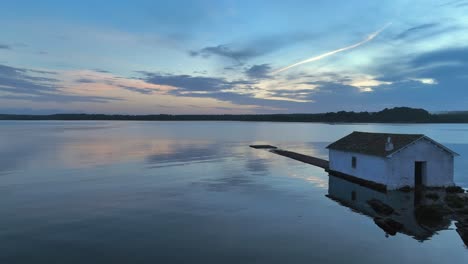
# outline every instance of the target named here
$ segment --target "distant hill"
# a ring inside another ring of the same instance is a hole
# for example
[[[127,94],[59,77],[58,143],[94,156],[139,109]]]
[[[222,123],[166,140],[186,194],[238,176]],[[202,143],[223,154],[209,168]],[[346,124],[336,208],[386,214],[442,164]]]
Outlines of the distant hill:
[[[350,112],[344,111],[323,113],[311,114],[272,114],[250,115],[168,115],[164,114],[152,115],[115,115],[93,114],[65,114],[43,115],[22,115],[0,114],[0,120],[116,120],[139,121],[260,121],[283,122],[315,122],[338,123],[468,123],[468,111],[436,113],[432,114],[423,109],[419,109],[406,107],[398,107],[390,109],[386,108],[378,112]]]

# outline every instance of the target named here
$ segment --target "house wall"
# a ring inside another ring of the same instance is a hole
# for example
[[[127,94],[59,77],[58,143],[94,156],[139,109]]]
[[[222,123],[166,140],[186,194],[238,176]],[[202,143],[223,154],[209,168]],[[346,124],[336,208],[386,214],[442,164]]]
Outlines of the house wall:
[[[394,154],[388,160],[389,175],[387,187],[389,189],[396,189],[405,186],[409,186],[414,187],[414,180],[415,161],[426,161],[425,177],[423,177],[423,185],[435,187],[450,186],[454,185],[453,179],[454,161],[453,156],[427,140],[423,139],[416,142],[402,150]]]
[[[454,171],[454,156],[425,139],[421,139],[400,151],[396,153],[390,158],[386,158],[355,153],[329,149],[329,169],[340,172],[363,179],[387,185],[387,189],[391,190],[400,188],[406,186],[414,187],[415,179],[415,161],[426,161],[422,185],[433,187],[445,187],[454,185],[453,177]],[[352,168],[352,159],[353,155],[357,160],[357,164],[356,168]]]
[[[355,153],[329,149],[329,168],[333,170],[357,177],[363,179],[387,185],[387,167],[386,158]],[[352,168],[352,159],[353,155],[357,160],[357,164],[356,168]]]

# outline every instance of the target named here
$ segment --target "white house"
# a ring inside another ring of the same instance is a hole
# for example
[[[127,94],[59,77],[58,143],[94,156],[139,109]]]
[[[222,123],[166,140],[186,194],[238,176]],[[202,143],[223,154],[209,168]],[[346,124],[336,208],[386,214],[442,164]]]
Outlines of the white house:
[[[354,132],[327,146],[329,153],[329,171],[354,177],[383,185],[389,190],[396,189],[407,186],[412,187],[422,186],[437,187],[453,186],[454,158],[458,154],[437,142],[422,134],[399,134]]]

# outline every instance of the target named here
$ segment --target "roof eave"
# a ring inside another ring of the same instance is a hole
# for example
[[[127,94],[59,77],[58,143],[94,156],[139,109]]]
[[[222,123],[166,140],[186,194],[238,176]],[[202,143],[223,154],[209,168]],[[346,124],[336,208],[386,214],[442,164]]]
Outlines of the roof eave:
[[[443,145],[432,139],[426,136],[423,137],[428,140],[432,143],[439,147],[448,152],[454,156],[460,156],[459,154]]]
[[[402,147],[395,151],[385,156],[390,159],[393,155],[398,153],[405,149],[409,146],[417,142],[422,139],[426,139],[430,142],[438,147],[454,156],[460,156],[459,154],[455,152],[441,144],[434,140],[424,135],[419,138]]]

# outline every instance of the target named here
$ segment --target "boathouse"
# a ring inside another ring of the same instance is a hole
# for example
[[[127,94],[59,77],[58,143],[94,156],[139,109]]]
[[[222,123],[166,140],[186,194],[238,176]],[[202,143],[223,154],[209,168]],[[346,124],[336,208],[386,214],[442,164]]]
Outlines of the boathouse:
[[[327,146],[329,150],[329,166],[328,171],[332,174],[340,175],[382,185],[388,190],[396,189],[408,186],[413,187],[423,186],[432,187],[440,187],[453,186],[454,158],[458,154],[427,136],[420,134],[398,134],[380,133],[354,132]]]

